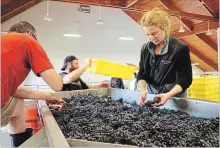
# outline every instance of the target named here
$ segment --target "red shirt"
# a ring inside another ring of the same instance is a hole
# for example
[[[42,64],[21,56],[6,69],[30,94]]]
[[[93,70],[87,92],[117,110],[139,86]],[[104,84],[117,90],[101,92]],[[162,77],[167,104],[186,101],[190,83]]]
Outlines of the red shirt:
[[[15,92],[18,87],[25,79],[29,73],[31,69],[32,69],[34,73],[38,76],[42,72],[49,69],[53,69],[53,67],[44,50],[38,42],[32,37],[28,35],[20,33],[9,33],[1,36],[1,89],[1,108],[5,103],[5,102],[9,100],[10,98]]]

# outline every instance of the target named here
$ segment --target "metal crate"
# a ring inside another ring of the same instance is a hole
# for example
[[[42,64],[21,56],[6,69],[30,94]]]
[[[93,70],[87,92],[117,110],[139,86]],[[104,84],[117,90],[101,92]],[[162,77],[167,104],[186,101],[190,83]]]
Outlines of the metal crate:
[[[52,114],[44,101],[39,101],[40,115],[42,118],[44,125],[44,129],[40,132],[46,132],[47,137],[46,138],[47,143],[51,147],[63,148],[70,147],[125,147],[126,145],[107,143],[97,142],[93,142],[85,140],[73,139],[66,139],[63,134],[58,125]],[[188,113],[193,116],[205,118],[219,117],[219,105],[218,103],[203,101],[196,100],[192,100],[187,98],[183,99],[177,98],[171,98],[164,106],[159,107],[164,108],[183,111]],[[76,94],[83,94],[104,95],[108,95],[112,97],[112,99],[116,100],[122,98],[123,98],[123,101],[130,103],[137,102],[135,103],[139,104],[140,94],[141,93],[137,92],[126,90],[109,88],[105,89],[94,89],[86,90],[70,91],[55,93],[53,94],[66,98],[70,98]],[[34,142],[39,141],[45,145],[45,138],[43,143],[41,136],[41,140],[34,138],[34,136],[22,145],[22,147],[31,147],[34,146],[30,144],[32,140]],[[155,95],[148,95],[148,100],[152,100]],[[134,146],[128,146],[131,147],[136,147]],[[43,146],[39,144],[38,146]]]

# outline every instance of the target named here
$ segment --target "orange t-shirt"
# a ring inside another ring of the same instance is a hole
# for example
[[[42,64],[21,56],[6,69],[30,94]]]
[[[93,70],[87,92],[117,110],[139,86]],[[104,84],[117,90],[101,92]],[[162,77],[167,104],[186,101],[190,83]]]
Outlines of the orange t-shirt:
[[[29,73],[31,69],[32,69],[34,73],[38,76],[42,72],[49,69],[53,69],[53,67],[43,48],[41,46],[34,38],[28,35],[20,33],[9,33],[1,36],[1,89],[1,108],[5,103],[5,102],[9,100],[10,98],[15,92],[18,87],[25,79]]]

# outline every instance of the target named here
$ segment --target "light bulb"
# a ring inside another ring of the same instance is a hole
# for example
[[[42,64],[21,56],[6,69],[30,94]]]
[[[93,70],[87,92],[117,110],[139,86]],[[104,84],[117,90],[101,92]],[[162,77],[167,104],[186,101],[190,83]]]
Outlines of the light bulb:
[[[183,33],[181,32],[185,32],[185,30],[181,25],[178,31],[178,32]]]
[[[105,23],[103,21],[100,17],[96,23],[97,24],[101,25]]]
[[[212,35],[212,33],[209,29],[206,33],[206,35]]]

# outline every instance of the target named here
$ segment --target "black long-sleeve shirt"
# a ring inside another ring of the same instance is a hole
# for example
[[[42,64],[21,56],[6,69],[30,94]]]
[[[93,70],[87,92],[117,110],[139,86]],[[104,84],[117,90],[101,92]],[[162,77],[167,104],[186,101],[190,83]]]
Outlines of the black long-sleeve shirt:
[[[169,37],[168,42],[168,46],[167,50],[164,50],[161,54],[155,55],[154,51],[156,46],[156,45],[151,42],[146,43],[142,47],[139,65],[139,72],[137,77],[138,81],[140,80],[144,80],[149,84],[154,86],[157,87],[163,86],[171,84],[178,84],[182,87],[183,91],[185,90],[191,85],[192,81],[192,70],[189,51],[190,53],[189,47],[183,42],[173,37]],[[165,88],[167,89],[162,91],[162,92],[166,91],[167,92],[171,90],[173,88]]]

